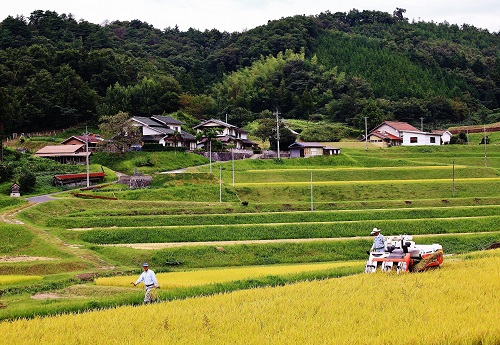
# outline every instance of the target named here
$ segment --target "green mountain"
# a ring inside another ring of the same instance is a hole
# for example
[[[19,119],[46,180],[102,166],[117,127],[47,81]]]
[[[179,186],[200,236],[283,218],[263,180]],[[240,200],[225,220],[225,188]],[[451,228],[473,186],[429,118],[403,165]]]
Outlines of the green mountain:
[[[422,117],[428,129],[451,124],[470,124],[500,121],[500,34],[467,25],[458,26],[445,23],[410,22],[404,16],[405,9],[396,9],[393,14],[375,11],[326,12],[313,16],[298,16],[283,18],[244,32],[221,32],[215,29],[202,31],[191,29],[181,33],[177,27],[160,30],[142,21],[116,21],[101,26],[51,11],[35,11],[28,18],[8,16],[0,24],[0,127],[4,133],[62,128],[81,123],[96,124],[102,116],[124,111],[141,116],[182,111],[198,118],[218,117],[240,126],[259,118],[272,116],[272,112],[278,108],[283,117],[294,119],[322,119],[362,128],[365,116],[372,126],[386,119],[394,119],[419,124]]]

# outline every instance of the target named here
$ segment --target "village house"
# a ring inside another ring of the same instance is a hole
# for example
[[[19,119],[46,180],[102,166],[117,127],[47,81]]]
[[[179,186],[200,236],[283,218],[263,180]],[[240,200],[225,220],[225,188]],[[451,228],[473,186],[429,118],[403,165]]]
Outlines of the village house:
[[[86,164],[87,157],[90,157],[91,153],[90,151],[86,151],[85,145],[81,144],[82,145],[52,145],[46,146],[39,150],[33,155],[37,157],[48,158],[60,163],[65,164]]]
[[[389,121],[385,121],[370,132],[367,137],[367,141],[375,145],[383,147],[397,146],[401,145],[406,146],[431,145],[441,145],[441,134],[424,132],[405,122]]]
[[[141,141],[143,143],[156,143],[164,146],[179,147],[184,147],[189,150],[194,150],[196,147],[196,138],[192,135],[182,130],[182,122],[168,116],[155,115],[149,118],[137,116],[131,118],[129,121],[132,125],[139,128],[142,134]]]
[[[252,150],[258,147],[258,144],[248,139],[247,136],[248,132],[235,126],[219,120],[215,119],[211,119],[205,121],[194,127],[193,127],[198,133],[202,133],[203,131],[213,129],[217,131],[217,135],[214,139],[222,142],[223,144],[228,145],[232,144],[235,145],[235,148],[241,150]],[[202,137],[197,143],[198,148],[204,148],[208,140],[206,137]]]
[[[295,142],[289,146],[290,154],[290,158],[297,158],[302,157],[306,158],[314,156],[331,155],[339,155],[341,150],[338,148],[330,147],[314,142]]]
[[[95,152],[98,148],[99,143],[105,140],[98,135],[96,134],[89,134],[87,135],[72,136],[61,142],[61,145],[88,145],[88,150],[92,152]]]

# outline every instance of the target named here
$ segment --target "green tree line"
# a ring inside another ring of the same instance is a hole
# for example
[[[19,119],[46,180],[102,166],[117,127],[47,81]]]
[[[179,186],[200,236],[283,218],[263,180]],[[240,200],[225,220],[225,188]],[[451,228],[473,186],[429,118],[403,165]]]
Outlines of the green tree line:
[[[258,118],[269,117],[278,108],[283,117],[295,119],[323,119],[362,128],[366,116],[372,126],[385,119],[395,119],[417,124],[422,116],[428,126],[443,126],[449,124],[469,124],[498,121],[500,114],[500,39],[498,34],[466,24],[459,26],[446,23],[410,22],[404,15],[405,9],[396,9],[393,14],[376,11],[360,11],[355,9],[348,12],[325,12],[312,16],[296,16],[270,21],[266,24],[244,32],[221,32],[215,29],[202,31],[191,28],[184,32],[175,27],[159,29],[139,20],[110,22],[98,25],[51,11],[34,11],[29,17],[9,16],[0,22],[0,127],[4,133],[62,128],[81,123],[98,123],[100,118],[122,112],[144,116],[182,111],[201,119],[212,117],[227,118],[232,124],[243,125]]]

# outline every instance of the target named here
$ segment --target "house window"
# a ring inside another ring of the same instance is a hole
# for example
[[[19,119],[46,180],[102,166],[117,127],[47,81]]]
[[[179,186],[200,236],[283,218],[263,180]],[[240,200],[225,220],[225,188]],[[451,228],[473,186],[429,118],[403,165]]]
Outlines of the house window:
[[[436,138],[434,137],[430,137],[430,143],[436,143]]]
[[[410,137],[410,143],[418,143],[418,137]]]

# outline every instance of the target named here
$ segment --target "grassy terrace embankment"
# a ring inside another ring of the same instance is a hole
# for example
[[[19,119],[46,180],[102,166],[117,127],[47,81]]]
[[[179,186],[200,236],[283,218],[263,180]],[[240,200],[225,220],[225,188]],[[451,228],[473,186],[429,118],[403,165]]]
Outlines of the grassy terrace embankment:
[[[4,232],[6,243],[0,250],[0,256],[44,255],[56,260],[37,263],[0,263],[1,273],[17,274],[24,271],[33,275],[42,275],[44,280],[3,286],[0,291],[6,292],[0,303],[8,307],[0,309],[0,318],[50,314],[61,312],[140,303],[141,294],[92,285],[67,286],[80,281],[74,277],[84,272],[90,276],[129,272],[147,260],[157,272],[180,271],[204,268],[365,260],[371,241],[367,236],[373,227],[381,227],[384,235],[413,234],[417,243],[441,243],[447,254],[479,250],[500,239],[500,146],[489,145],[485,161],[483,146],[463,146],[374,149],[344,148],[340,156],[281,160],[247,160],[234,162],[234,187],[232,162],[214,163],[210,174],[208,165],[189,169],[185,174],[153,174],[153,184],[148,189],[130,190],[124,185],[111,185],[87,194],[116,196],[119,200],[113,201],[74,198],[68,193],[58,195],[58,200],[25,209],[16,217],[26,223],[18,235],[16,226]],[[175,292],[165,290],[166,299],[178,298],[267,285],[278,285],[304,280],[357,273],[352,270],[306,274],[293,277],[267,277]],[[135,154],[120,165],[129,170],[138,164],[152,164],[147,172],[177,164],[159,159],[174,160],[176,155],[156,154],[154,162],[145,155]],[[112,245],[154,243],[196,242],[200,245],[157,249],[137,249]],[[65,297],[49,302],[43,301],[33,302],[23,291],[33,292],[51,290]],[[203,244],[209,241],[279,240],[298,240],[292,242]],[[222,171],[222,186],[218,181]],[[307,242],[300,239],[316,240]]]

